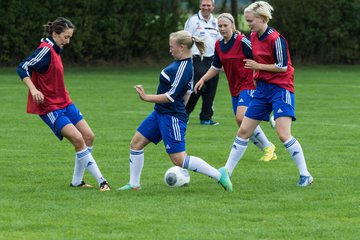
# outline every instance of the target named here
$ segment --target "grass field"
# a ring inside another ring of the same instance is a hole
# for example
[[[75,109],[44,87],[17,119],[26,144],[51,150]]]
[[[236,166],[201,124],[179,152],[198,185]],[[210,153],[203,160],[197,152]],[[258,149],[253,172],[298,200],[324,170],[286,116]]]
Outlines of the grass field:
[[[153,108],[153,104],[141,102],[132,87],[136,84],[143,84],[147,92],[155,93],[161,68],[87,69],[66,69],[65,76],[67,86],[73,100],[83,113],[96,135],[93,154],[103,174],[109,181],[114,191],[100,192],[96,189],[69,189],[75,156],[72,147],[67,141],[60,142],[37,116],[25,114],[27,91],[13,69],[0,69],[0,98],[1,102],[0,121],[0,239],[230,239],[360,239],[360,161],[357,157],[359,153],[360,120],[360,66],[313,66],[296,68],[296,111],[298,120],[293,125],[293,135],[301,142],[309,168],[316,181],[309,188],[298,188],[296,184],[299,176],[295,164],[279,141],[267,122],[261,124],[269,139],[277,146],[278,161],[267,163],[256,161],[262,154],[251,144],[233,174],[234,193],[227,193],[212,179],[192,172],[190,186],[174,189],[166,187],[163,182],[163,174],[171,165],[162,144],[148,146],[145,151],[145,162],[142,178],[142,192],[119,192],[114,190],[127,183],[129,176],[129,143],[137,127]],[[203,158],[217,168],[225,164],[237,130],[231,108],[231,103],[227,84],[222,73],[216,99],[214,120],[219,121],[221,125],[211,127],[198,125],[198,109],[191,116],[187,132],[187,153]],[[95,184],[95,180],[87,173],[84,178],[90,183]]]

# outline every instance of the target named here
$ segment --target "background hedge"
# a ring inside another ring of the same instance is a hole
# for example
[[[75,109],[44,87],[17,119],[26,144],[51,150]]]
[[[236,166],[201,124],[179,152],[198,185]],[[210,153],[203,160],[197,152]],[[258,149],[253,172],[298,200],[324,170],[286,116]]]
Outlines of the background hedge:
[[[190,1],[191,5],[184,5],[184,1],[176,0],[155,0],[151,1],[137,0],[93,0],[89,1],[81,0],[35,1],[7,0],[9,1],[0,0],[0,66],[14,66],[36,48],[42,36],[42,24],[61,16],[68,18],[75,24],[77,29],[70,45],[64,53],[63,58],[69,63],[85,65],[130,63],[138,61],[156,62],[169,57],[168,50],[168,34],[182,28],[187,17],[198,9],[191,10],[182,6],[198,6],[196,2]],[[305,63],[358,63],[360,59],[360,0],[273,0],[269,1],[274,7],[274,18],[269,25],[274,27],[287,38],[294,61]],[[243,13],[241,8],[238,13]]]

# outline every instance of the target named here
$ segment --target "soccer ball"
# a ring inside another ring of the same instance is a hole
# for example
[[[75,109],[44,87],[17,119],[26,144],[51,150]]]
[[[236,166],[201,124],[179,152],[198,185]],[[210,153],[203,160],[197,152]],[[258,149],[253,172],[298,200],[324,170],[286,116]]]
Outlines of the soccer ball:
[[[188,171],[187,170],[177,166],[173,166],[167,170],[164,176],[164,181],[167,186],[172,187],[179,187],[188,185],[190,181],[190,176]]]
[[[276,128],[276,124],[273,114],[270,118],[269,122],[271,127],[274,128]]]

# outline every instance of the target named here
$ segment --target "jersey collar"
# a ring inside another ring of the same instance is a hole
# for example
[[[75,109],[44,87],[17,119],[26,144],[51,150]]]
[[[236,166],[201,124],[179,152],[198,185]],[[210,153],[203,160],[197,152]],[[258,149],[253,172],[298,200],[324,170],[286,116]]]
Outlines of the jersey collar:
[[[198,15],[197,13],[199,20],[202,20],[206,22],[209,22],[213,20],[213,16],[214,15],[210,14],[210,19],[208,21],[202,16],[201,11],[200,9],[198,13]]]

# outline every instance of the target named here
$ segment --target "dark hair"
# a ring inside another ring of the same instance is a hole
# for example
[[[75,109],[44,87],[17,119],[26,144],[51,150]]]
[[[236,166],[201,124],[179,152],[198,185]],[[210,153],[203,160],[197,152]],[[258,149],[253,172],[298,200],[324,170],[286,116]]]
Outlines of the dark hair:
[[[51,36],[53,32],[59,34],[70,28],[75,30],[75,27],[71,21],[63,17],[58,17],[57,19],[52,22],[48,22],[48,23],[43,25],[44,31],[44,35],[47,37]]]

